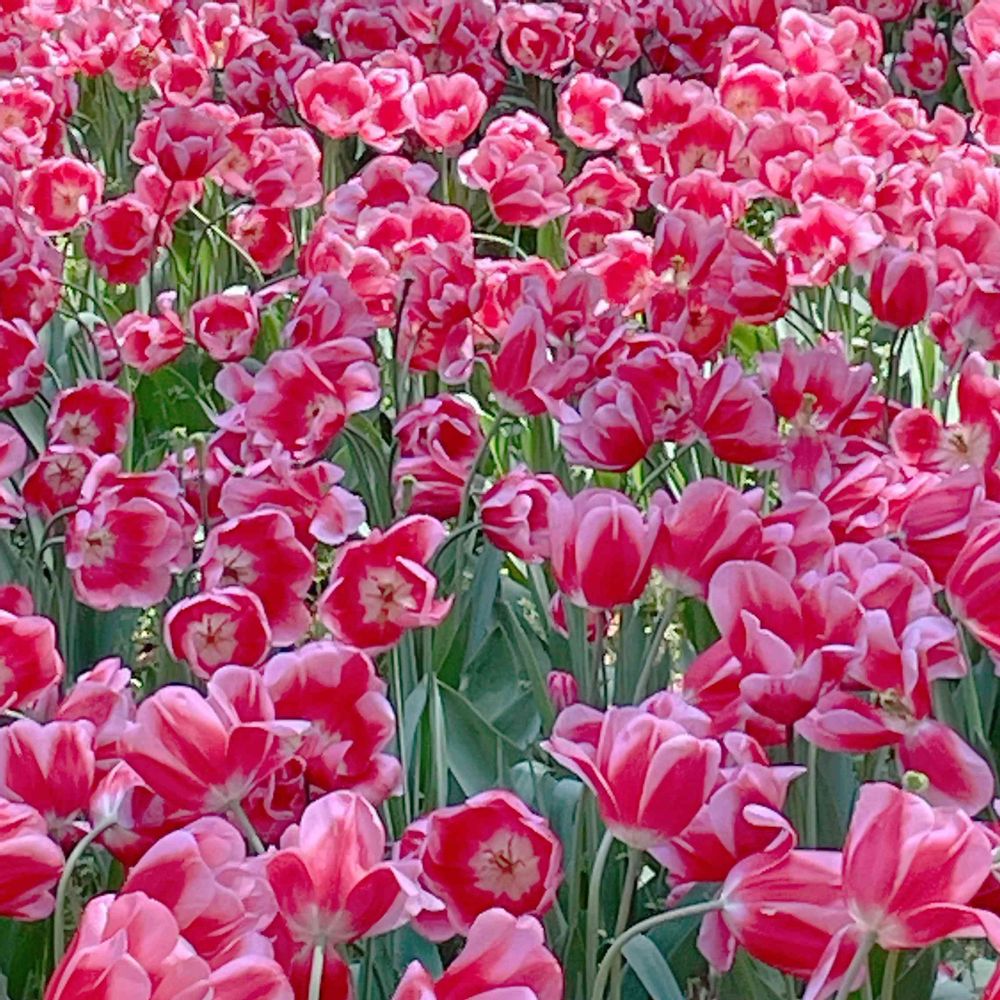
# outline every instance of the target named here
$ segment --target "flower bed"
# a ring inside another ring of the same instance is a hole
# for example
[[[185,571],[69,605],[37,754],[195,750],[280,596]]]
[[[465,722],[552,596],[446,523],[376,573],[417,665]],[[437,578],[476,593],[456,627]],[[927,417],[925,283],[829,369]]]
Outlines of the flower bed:
[[[833,6],[742,0],[504,0],[125,0],[3,0],[0,26],[0,971],[11,1000],[833,1000],[1000,996],[996,753],[1000,743],[1000,167],[1000,0],[940,6],[908,0]]]

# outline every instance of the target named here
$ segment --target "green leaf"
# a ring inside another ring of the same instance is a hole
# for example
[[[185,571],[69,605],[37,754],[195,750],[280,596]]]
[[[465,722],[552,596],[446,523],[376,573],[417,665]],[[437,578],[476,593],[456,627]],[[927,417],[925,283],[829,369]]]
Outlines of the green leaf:
[[[442,683],[440,689],[448,737],[447,748],[449,768],[465,796],[470,796],[490,788],[506,784],[508,760],[522,756],[522,750],[489,722],[467,698]]]
[[[622,953],[629,966],[647,992],[651,1000],[684,1000],[684,995],[664,957],[650,939],[643,935],[638,935],[630,940],[622,949]]]
[[[562,232],[558,220],[552,220],[538,230],[537,241],[537,252],[539,256],[544,258],[560,268],[565,266],[565,257]]]
[[[51,921],[28,922],[0,919],[0,967],[6,977],[6,989],[11,997],[24,1000],[41,995],[49,969],[51,946]]]
[[[418,960],[433,977],[439,977],[443,971],[441,959],[437,948],[425,938],[408,926],[405,926],[392,935],[393,963],[396,970],[402,970],[414,960]]]
[[[514,610],[508,605],[501,605],[501,625],[512,660],[523,666],[528,676],[535,702],[546,730],[550,729],[555,719],[555,711],[547,691],[546,677],[549,672],[549,665],[543,662],[536,645],[522,627]]]
[[[784,977],[780,972],[753,959],[746,952],[740,951],[737,955],[730,973],[720,982],[719,1000],[786,1000],[787,995]]]

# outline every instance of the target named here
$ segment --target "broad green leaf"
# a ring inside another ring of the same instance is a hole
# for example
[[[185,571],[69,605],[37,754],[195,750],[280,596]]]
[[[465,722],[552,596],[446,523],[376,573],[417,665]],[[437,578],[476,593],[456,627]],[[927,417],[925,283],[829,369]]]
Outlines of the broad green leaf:
[[[720,1000],[787,1000],[787,993],[784,976],[780,972],[753,959],[746,952],[740,951],[737,955],[731,971],[721,981],[719,994]]]
[[[509,761],[522,755],[522,750],[489,722],[467,698],[442,683],[440,689],[448,738],[447,747],[449,767],[465,796],[470,796],[487,789],[508,783],[507,769]]]
[[[622,949],[622,953],[629,966],[647,992],[651,1000],[684,1000],[684,995],[664,957],[650,939],[643,935],[638,935],[630,940]]]

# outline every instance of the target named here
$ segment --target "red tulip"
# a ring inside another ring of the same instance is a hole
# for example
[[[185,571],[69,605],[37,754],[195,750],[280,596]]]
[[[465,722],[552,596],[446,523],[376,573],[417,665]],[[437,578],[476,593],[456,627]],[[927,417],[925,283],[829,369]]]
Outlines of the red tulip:
[[[475,131],[487,108],[486,96],[472,77],[462,72],[451,75],[433,74],[415,83],[403,101],[403,109],[416,133],[429,148],[453,152]]]
[[[580,698],[579,685],[577,680],[572,674],[565,671],[553,670],[546,675],[546,687],[550,701],[557,712],[561,712],[564,709],[579,702]]]
[[[98,1000],[110,1000],[125,995],[151,1000],[169,995],[202,999],[209,997],[208,966],[180,935],[174,918],[166,907],[142,894],[133,893],[119,897],[109,894],[92,899],[85,908],[72,944],[48,982],[44,1000],[76,1000],[85,996]]]
[[[460,805],[438,809],[420,821],[423,837],[419,851],[423,885],[445,904],[449,926],[444,935],[465,934],[481,914],[497,906],[516,916],[530,914],[542,916],[552,907],[561,879],[562,847],[545,820],[532,812],[513,794],[500,790],[483,792]],[[439,937],[431,927],[428,937]]]
[[[533,475],[525,466],[518,466],[502,477],[482,496],[480,503],[480,516],[483,522],[483,531],[492,544],[503,551],[509,552],[526,562],[539,563],[550,556],[548,511],[550,497],[562,492],[562,485],[556,477],[546,474]]]
[[[209,296],[198,301],[191,308],[190,319],[195,340],[213,360],[222,363],[241,360],[250,354],[259,330],[259,320],[257,306],[249,292],[237,292],[233,291]]]
[[[1000,575],[1000,523],[990,520],[975,528],[968,536],[955,558],[946,580],[946,591],[952,611],[982,644],[995,653],[1000,653],[1000,607],[996,600],[996,588]]]
[[[154,247],[153,231],[156,224],[156,215],[135,195],[126,195],[105,203],[92,211],[89,221],[90,225],[84,240],[84,248],[88,257],[105,280],[117,283],[138,284],[148,271]]]
[[[992,869],[992,846],[988,837],[963,811],[933,808],[919,797],[888,784],[876,783],[862,786],[844,845],[843,883],[849,910],[858,927],[885,949],[921,948],[947,937],[983,937],[988,933],[996,941],[1000,923],[967,905]]]
[[[653,855],[678,883],[723,882],[737,863],[755,854],[768,851],[795,833],[782,811],[790,782],[804,773],[805,769],[791,766],[769,766],[759,760],[744,759],[725,772],[717,787],[683,832],[662,846],[653,849]]]
[[[70,845],[78,838],[81,826],[85,829],[85,818],[96,776],[96,765],[93,742],[94,726],[87,722],[54,721],[43,725],[28,719],[20,719],[0,730],[0,796],[32,806],[45,819],[53,838]]]
[[[57,685],[64,675],[65,668],[57,648],[55,628],[49,619],[31,614],[17,615],[0,610],[0,706],[18,709],[30,704]]]
[[[397,509],[410,513],[445,518],[458,515],[468,479],[473,473],[483,440],[478,410],[459,396],[442,394],[409,407],[397,419],[393,432],[399,445],[399,457],[391,473],[396,492]]]
[[[653,559],[654,565],[672,585],[683,592],[703,597],[707,595],[709,581],[720,566],[729,561],[756,558],[764,541],[762,523],[754,494],[743,494],[719,480],[706,478],[689,483],[676,502],[661,490],[654,494],[651,504],[661,510],[662,518]]]
[[[299,824],[288,829],[282,838],[280,850],[266,858],[266,873],[279,905],[276,935],[290,940],[296,948],[310,953],[316,944],[325,943],[328,947],[387,932],[403,925],[427,899],[408,873],[414,869],[411,864],[384,862],[385,831],[372,805],[355,793],[341,791],[328,794],[308,805]]]
[[[71,389],[61,391],[56,397],[47,422],[50,445],[62,444],[81,449],[88,449],[96,454],[120,453],[126,445],[134,410],[134,402],[128,394],[108,382],[84,380]]]
[[[319,618],[338,640],[375,652],[392,647],[408,629],[438,626],[450,609],[452,601],[436,598],[437,579],[426,566],[444,538],[444,527],[432,517],[414,515],[398,521],[385,531],[375,530],[363,540],[348,543],[340,549],[331,573],[331,582],[320,598],[318,609]]]
[[[873,315],[881,322],[899,328],[913,326],[925,319],[930,309],[931,298],[937,279],[936,269],[933,262],[926,254],[884,247],[876,257],[871,276],[870,298]]]
[[[619,840],[644,850],[661,845],[681,832],[703,807],[715,784],[722,755],[717,742],[692,735],[681,723],[660,717],[641,707],[614,707],[602,713],[583,705],[574,705],[560,713],[549,739],[541,745],[557,760],[584,780],[596,795],[603,822]]]
[[[550,543],[553,574],[560,589],[570,601],[580,606],[595,608],[610,608],[635,601],[648,583],[659,518],[653,510],[649,522],[627,497],[613,490],[588,488],[571,498],[559,493],[552,496],[549,502]]]
[[[226,130],[217,117],[197,108],[171,107],[160,112],[155,122],[149,152],[170,183],[197,181],[205,177],[227,152]]]
[[[366,519],[365,507],[360,498],[338,485],[345,471],[332,463],[319,461],[300,468],[293,465],[287,455],[277,454],[243,469],[242,475],[225,476],[218,505],[227,517],[234,518],[265,508],[280,510],[292,520],[297,540],[305,547],[312,548],[318,540],[336,546],[354,534]]]
[[[268,950],[261,935],[274,919],[277,909],[273,893],[264,875],[263,865],[248,861],[243,836],[226,821],[217,817],[206,817],[165,836],[152,846],[130,870],[119,891],[123,894],[142,893],[166,906],[173,916],[182,935],[214,969],[238,954]]]
[[[836,990],[848,970],[858,946],[857,935],[848,934],[852,924],[843,890],[841,853],[836,851],[788,850],[789,841],[785,839],[768,852],[756,854],[737,864],[724,882],[720,895],[722,910],[704,919],[699,936],[699,947],[716,969],[729,970],[738,943],[758,960],[803,979],[811,979],[819,968],[822,978],[810,986],[809,996],[826,997]]]
[[[7,409],[27,403],[37,394],[41,387],[41,380],[44,369],[45,357],[36,335],[27,323],[19,319],[7,320],[0,317],[0,409]]]
[[[247,668],[232,666],[217,670],[208,683],[208,698],[189,687],[174,684],[161,688],[139,705],[135,722],[129,726],[121,740],[121,757],[160,795],[171,804],[206,813],[223,813],[237,805],[293,755],[307,726],[304,722],[278,721],[260,675]]]
[[[164,640],[170,655],[188,664],[196,675],[206,679],[216,670],[225,665],[256,666],[262,662],[271,646],[271,632],[263,605],[255,593],[243,587],[227,587],[186,598],[173,605],[164,617]]]
[[[45,820],[32,806],[0,799],[0,916],[22,920],[39,920],[50,916],[54,907],[53,890],[62,871],[64,860],[62,852],[49,838]]]
[[[76,1000],[85,996],[97,1000],[117,1000],[124,995],[139,1000],[162,1000],[167,997],[197,1000],[293,1000],[293,992],[283,972],[266,954],[254,953],[235,957],[214,969],[181,934],[173,913],[164,905],[141,892],[129,892],[116,897],[110,894],[96,897],[87,904],[72,942],[49,982],[44,1000]]]
[[[274,643],[296,642],[308,628],[310,617],[304,598],[312,582],[314,567],[313,556],[295,538],[292,523],[284,512],[267,508],[228,520],[210,532],[199,563],[204,591],[233,587],[245,588],[256,595],[264,609]]]
[[[273,656],[264,666],[264,681],[279,717],[305,720],[309,725],[297,754],[305,761],[309,783],[325,791],[352,790],[377,806],[397,791],[401,780],[399,760],[383,752],[396,731],[395,714],[386,696],[386,684],[378,677],[373,661],[361,651],[334,641],[318,641],[305,644],[297,650]]]
[[[22,192],[23,199],[34,215],[43,231],[50,233],[62,233],[74,229],[101,200],[104,187],[104,177],[98,169],[73,157],[60,157],[52,160],[44,160],[28,172]]]
[[[484,1000],[503,997],[520,1000],[559,1000],[563,995],[563,974],[558,962],[545,945],[543,928],[537,920],[529,916],[516,917],[502,909],[491,909],[478,916],[469,931],[463,950],[443,974],[435,980],[418,961],[411,963],[393,996],[393,1000]]]
[[[195,515],[181,498],[177,479],[164,470],[150,473],[121,473],[119,460],[109,455],[96,461],[81,489],[79,507],[67,527],[66,565],[72,571],[74,590],[81,601],[104,611],[123,606],[133,607],[148,606],[166,597],[173,573],[189,566]]]
[[[372,102],[373,90],[361,69],[349,61],[334,63],[323,63],[303,73],[295,83],[295,91],[299,112],[305,120],[333,139],[339,139],[357,133]]]
[[[94,750],[99,769],[109,768],[117,758],[117,742],[135,713],[133,675],[118,657],[108,657],[77,677],[72,687],[56,708],[54,718],[58,721],[88,722],[94,726]]]

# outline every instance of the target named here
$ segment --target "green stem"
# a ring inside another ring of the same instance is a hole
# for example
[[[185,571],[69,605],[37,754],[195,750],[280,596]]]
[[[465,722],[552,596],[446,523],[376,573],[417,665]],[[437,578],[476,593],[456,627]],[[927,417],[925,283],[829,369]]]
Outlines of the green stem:
[[[818,848],[818,747],[810,741],[807,745],[807,762],[806,789],[807,793],[805,835],[806,846],[812,848]]]
[[[636,685],[632,701],[638,704],[645,696],[647,686],[666,632],[673,619],[677,607],[679,596],[679,591],[673,590],[657,621],[652,638],[646,650],[638,679]]]
[[[603,630],[599,626],[595,633],[595,637],[591,645],[591,666],[590,670],[592,690],[599,692],[598,703],[607,708],[609,697],[606,672]]]
[[[893,950],[888,952],[884,967],[881,992],[881,1000],[894,1000],[897,969],[901,952],[897,950]]]
[[[236,819],[248,842],[254,854],[260,855],[265,852],[265,847],[260,837],[242,806],[239,802],[231,804],[230,811]]]
[[[413,820],[411,796],[408,751],[406,744],[406,728],[404,718],[404,710],[405,694],[403,689],[401,659],[401,655],[398,646],[390,650],[390,665],[392,693],[395,703],[394,707],[397,719],[397,739],[402,776],[404,817],[407,824]]]
[[[622,950],[633,938],[649,931],[662,924],[675,920],[720,910],[724,906],[721,900],[716,899],[688,906],[654,915],[634,925],[614,940],[604,957],[598,970],[593,990],[590,994],[591,1000],[603,1000],[605,990],[610,973]]]
[[[628,926],[637,880],[642,867],[643,852],[636,848],[629,848],[626,873],[615,926],[615,939],[622,935]],[[611,993],[613,1000],[620,1000],[624,970],[619,962],[614,968],[611,979]]]
[[[443,149],[440,154],[440,172],[441,192],[442,202],[446,205],[450,204],[449,175],[449,160]]]
[[[101,834],[117,823],[116,817],[108,817],[94,827],[77,843],[68,857],[57,885],[53,926],[53,940],[54,959],[57,964],[65,952],[65,922],[66,898],[76,864],[91,845]]]
[[[857,951],[846,972],[834,1000],[846,1000],[852,991],[852,986],[862,969],[866,968],[868,957],[875,942],[875,933],[868,933],[860,943]]]
[[[614,837],[610,831],[605,831],[595,856],[593,867],[591,871],[588,892],[586,922],[586,961],[587,983],[589,988],[596,982],[598,941],[600,921],[600,896],[602,879],[609,855],[614,842]]]
[[[320,1000],[322,989],[323,976],[325,964],[325,947],[323,942],[319,942],[313,948],[308,993],[308,1000]]]

